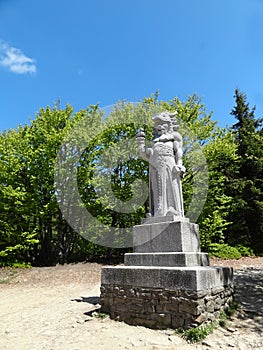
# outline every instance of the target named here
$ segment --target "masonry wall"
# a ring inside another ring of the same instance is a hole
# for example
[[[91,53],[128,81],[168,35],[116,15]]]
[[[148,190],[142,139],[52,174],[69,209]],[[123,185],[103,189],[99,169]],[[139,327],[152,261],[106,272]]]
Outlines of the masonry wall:
[[[109,313],[111,318],[119,321],[123,321],[129,324],[145,326],[151,328],[187,328],[196,326],[206,321],[212,321],[219,318],[221,311],[226,310],[233,300],[234,288],[232,284],[228,286],[199,291],[188,291],[178,290],[174,291],[162,289],[136,287],[128,286],[102,284],[100,302],[102,312]]]

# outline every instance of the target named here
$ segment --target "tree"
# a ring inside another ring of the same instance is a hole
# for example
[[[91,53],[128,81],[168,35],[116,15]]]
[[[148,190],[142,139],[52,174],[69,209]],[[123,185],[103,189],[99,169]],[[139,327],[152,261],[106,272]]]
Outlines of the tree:
[[[214,131],[211,141],[204,146],[204,152],[208,163],[209,171],[209,185],[206,202],[203,210],[198,220],[200,227],[200,235],[202,248],[206,251],[209,251],[212,243],[228,243],[227,230],[231,223],[229,220],[229,216],[231,209],[234,204],[234,199],[228,191],[229,183],[233,181],[232,177],[236,162],[238,158],[237,153],[237,147],[232,132],[226,129],[218,129]]]
[[[38,265],[51,265],[57,261],[57,255],[59,251],[62,226],[65,233],[70,231],[70,237],[68,240],[72,241],[74,234],[68,225],[63,222],[57,203],[54,187],[54,165],[60,143],[64,134],[71,127],[73,109],[69,105],[64,110],[60,110],[56,105],[53,109],[49,107],[40,109],[36,117],[32,122],[27,131],[27,142],[31,153],[26,165],[26,170],[24,176],[27,182],[26,184],[27,192],[31,194],[31,219],[37,232],[39,243],[35,245],[34,256],[34,263]]]
[[[230,132],[220,130],[212,119],[212,113],[207,113],[203,103],[196,95],[188,97],[187,101],[182,101],[176,97],[170,101],[158,101],[155,94],[135,105],[125,102],[116,103],[109,116],[105,116],[99,106],[91,105],[87,109],[74,112],[71,106],[61,109],[57,106],[42,108],[28,126],[0,134],[0,195],[1,199],[0,226],[0,254],[6,261],[10,258],[39,265],[47,265],[81,260],[100,255],[122,254],[123,250],[111,248],[132,246],[131,231],[133,225],[138,224],[148,211],[149,204],[147,199],[148,179],[148,163],[139,158],[135,136],[138,130],[143,126],[148,142],[152,139],[152,116],[162,111],[177,111],[182,128],[184,143],[184,163],[188,169],[183,181],[185,211],[190,212],[195,220],[204,206],[199,222],[203,247],[207,247],[210,243],[224,241],[226,229],[229,224],[228,212],[232,204],[230,196],[225,190],[230,177],[228,173],[235,158],[235,146]],[[205,198],[207,191],[207,202],[200,205],[201,197]],[[89,213],[88,219],[81,215],[86,209]],[[208,189],[207,168],[210,176]]]
[[[38,243],[37,234],[35,227],[31,225],[30,219],[31,215],[32,204],[31,197],[25,182],[24,169],[26,172],[26,164],[29,152],[26,136],[28,128],[26,125],[24,128],[20,127],[16,129],[3,132],[0,136],[0,264],[13,264],[17,262],[29,261],[32,257],[34,245]]]
[[[139,223],[141,218],[145,216],[147,206],[146,197],[143,198],[142,183],[148,189],[148,179],[147,166],[146,162],[138,158],[137,144],[135,138],[136,133],[139,128],[143,126],[150,130],[148,124],[148,120],[151,124],[152,109],[154,108],[154,103],[148,101],[135,106],[130,103],[119,103],[114,107],[109,116],[103,118],[100,127],[98,127],[95,133],[90,135],[90,141],[87,146],[80,159],[80,165],[78,171],[78,179],[79,188],[82,199],[92,216],[91,220],[93,221],[92,227],[88,231],[88,236],[92,236],[93,240],[103,245],[107,246],[107,257],[109,258],[114,251],[113,247],[128,247],[132,246],[132,238],[131,234],[132,226]]]
[[[186,131],[184,135],[184,163],[187,169],[186,175],[183,180],[183,190],[186,213],[193,196],[193,179],[197,178],[198,187],[195,189],[196,193],[197,209],[199,203],[198,199],[206,196],[206,200],[202,211],[197,221],[199,225],[202,250],[209,251],[210,243],[227,243],[226,231],[230,223],[228,216],[230,208],[232,204],[232,196],[225,190],[228,183],[233,165],[237,158],[235,141],[234,143],[233,133],[226,129],[220,129],[212,119],[212,113],[207,113],[205,106],[202,101],[196,94],[188,97],[187,101],[181,101],[176,97],[168,103],[164,102],[164,108],[172,111],[177,110],[180,118],[187,127],[183,126]],[[191,156],[191,163],[188,156],[188,151]],[[199,147],[193,146],[198,143]],[[206,172],[207,166],[208,175]]]
[[[237,119],[237,123],[233,126],[233,130],[237,146],[238,161],[236,163],[236,167],[232,182],[229,187],[230,192],[235,201],[228,219],[234,223],[229,228],[229,238],[234,244],[241,243],[248,245],[257,253],[263,253],[263,140],[262,119],[255,117],[255,106],[251,110],[245,94],[236,89],[235,92],[235,106],[230,113]]]

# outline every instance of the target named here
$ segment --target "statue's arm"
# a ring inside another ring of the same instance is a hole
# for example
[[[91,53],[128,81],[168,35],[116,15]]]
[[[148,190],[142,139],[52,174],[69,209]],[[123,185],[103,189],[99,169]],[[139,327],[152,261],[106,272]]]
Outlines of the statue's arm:
[[[182,156],[183,154],[181,145],[178,141],[174,141],[174,145],[175,157],[176,163],[178,166],[182,166]]]
[[[137,133],[136,138],[138,146],[139,153],[142,158],[148,161],[149,161],[150,157],[152,153],[152,149],[145,146],[145,135],[142,129]]]
[[[175,158],[176,166],[178,169],[180,173],[181,177],[183,177],[186,170],[184,166],[182,161],[183,157],[182,144],[181,140],[179,141],[174,141],[174,146]]]

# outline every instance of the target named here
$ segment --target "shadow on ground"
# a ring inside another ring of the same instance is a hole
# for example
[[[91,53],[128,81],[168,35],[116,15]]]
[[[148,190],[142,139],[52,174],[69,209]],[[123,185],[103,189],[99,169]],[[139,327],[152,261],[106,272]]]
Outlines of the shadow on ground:
[[[242,327],[247,328],[252,331],[258,333],[262,335],[263,331],[263,269],[249,268],[239,270],[235,270],[234,277],[235,284],[236,288],[236,292],[235,297],[236,301],[241,304],[241,308],[237,314],[236,318],[242,319]]]
[[[100,301],[100,298],[97,296],[91,296],[89,297],[84,297],[73,299],[72,301],[81,302],[90,303],[88,304],[98,305]]]
[[[70,300],[73,301],[78,302],[82,302],[90,304],[91,304],[96,307],[86,312],[84,312],[84,315],[92,317],[94,312],[98,311],[100,309],[100,305],[99,304],[100,298],[97,296],[92,296],[88,297],[82,297]]]

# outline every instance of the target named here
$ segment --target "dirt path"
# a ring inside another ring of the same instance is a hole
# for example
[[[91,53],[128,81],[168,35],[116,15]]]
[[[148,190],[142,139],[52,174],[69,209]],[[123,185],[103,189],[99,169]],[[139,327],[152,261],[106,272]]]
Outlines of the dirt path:
[[[263,349],[263,258],[227,262],[216,261],[211,264],[228,264],[239,268],[236,272],[237,296],[243,305],[243,310],[229,322],[226,328],[218,328],[201,344],[189,345],[186,341],[174,334],[173,330],[161,331],[153,330],[142,327],[129,326],[123,323],[113,321],[108,318],[102,319],[91,317],[91,312],[98,307],[101,265],[95,264],[82,264],[23,270],[15,274],[12,270],[2,269],[0,273],[0,349],[7,350],[100,350],[131,349],[157,350],[229,349]]]

